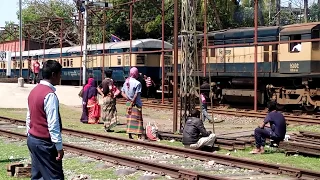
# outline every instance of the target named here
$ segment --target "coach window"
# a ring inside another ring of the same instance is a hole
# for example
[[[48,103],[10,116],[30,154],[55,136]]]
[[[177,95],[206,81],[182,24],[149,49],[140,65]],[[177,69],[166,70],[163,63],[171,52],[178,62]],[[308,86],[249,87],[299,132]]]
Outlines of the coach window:
[[[67,67],[71,66],[70,65],[70,62],[68,58],[67,60]]]
[[[70,59],[70,67],[73,67],[73,59]]]
[[[121,65],[122,64],[122,60],[121,56],[117,56],[117,65]]]
[[[210,51],[210,57],[215,57],[215,48],[211,48]]]
[[[299,44],[301,44],[301,42],[297,43],[299,42],[291,42],[293,43],[289,43],[289,52],[294,52],[296,51],[292,51],[295,46]],[[290,35],[290,41],[297,40],[301,40],[301,34],[297,35]]]
[[[312,32],[312,39],[318,39],[320,36],[320,34],[318,33],[320,33],[318,29],[313,29]],[[319,50],[320,42],[318,41],[312,41],[312,50]]]
[[[143,55],[137,55],[136,64],[145,64],[145,56]]]
[[[63,67],[66,67],[67,64],[66,59],[63,59]]]
[[[7,63],[3,62],[3,68],[6,68],[6,64]]]

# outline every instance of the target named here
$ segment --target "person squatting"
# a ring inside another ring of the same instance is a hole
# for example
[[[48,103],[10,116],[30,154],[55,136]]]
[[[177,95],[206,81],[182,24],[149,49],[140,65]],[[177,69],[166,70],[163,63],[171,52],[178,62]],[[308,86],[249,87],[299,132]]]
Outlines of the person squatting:
[[[282,113],[278,112],[276,109],[276,102],[272,101],[271,100],[268,104],[268,110],[269,112],[260,126],[255,129],[254,133],[256,145],[256,149],[255,149],[249,153],[254,154],[262,154],[265,152],[264,147],[266,142],[266,138],[273,140],[276,144],[284,140],[286,133],[286,121]],[[271,126],[267,126],[268,123]]]

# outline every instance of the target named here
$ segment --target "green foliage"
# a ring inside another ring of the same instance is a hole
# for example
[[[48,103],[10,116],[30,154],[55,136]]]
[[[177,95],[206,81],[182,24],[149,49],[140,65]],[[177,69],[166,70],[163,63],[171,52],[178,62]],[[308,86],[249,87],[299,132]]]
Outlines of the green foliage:
[[[212,31],[222,29],[253,26],[254,4],[254,0],[242,0],[240,5],[238,0],[207,0],[207,5],[204,4],[204,0],[199,0],[197,6],[197,31],[204,31],[204,18],[205,6],[207,9],[207,30]],[[64,43],[71,45],[79,44],[82,35],[80,32],[80,23],[72,21],[73,16],[77,11],[77,6],[73,1],[67,0],[25,0],[23,6],[22,18],[24,24],[37,23],[50,18],[64,18],[63,39]],[[130,6],[127,4],[121,6],[119,4],[128,3],[128,0],[108,0],[113,3],[114,8],[103,12],[101,7],[97,7],[91,6],[88,11],[88,43],[103,43],[103,34],[105,31],[105,42],[109,42],[112,33],[124,40],[130,40]],[[133,8],[132,31],[132,39],[149,38],[162,39],[162,21],[161,8],[162,2],[159,0],[146,0],[134,3]],[[276,25],[276,1],[272,0],[270,5],[270,0],[259,0],[259,26]],[[173,36],[174,6],[174,0],[165,0],[165,41],[171,41]],[[50,22],[42,26],[47,29],[46,37],[46,41],[54,45],[58,45],[60,41],[60,22]],[[297,18],[297,15],[288,10],[281,10],[281,25],[299,23],[303,20]],[[35,25],[29,28],[29,33],[34,36],[31,38],[42,40],[44,29],[40,30],[39,25]],[[309,20],[314,21],[318,20],[319,7],[315,3],[310,7]],[[179,11],[178,15],[181,16],[181,3],[179,3]],[[181,23],[179,19],[179,30]],[[99,0],[107,2],[107,0]]]
[[[6,21],[5,24],[4,29],[1,33],[0,31],[0,42],[9,41],[11,41],[17,39],[19,37],[18,28],[14,23],[15,22],[10,21]]]

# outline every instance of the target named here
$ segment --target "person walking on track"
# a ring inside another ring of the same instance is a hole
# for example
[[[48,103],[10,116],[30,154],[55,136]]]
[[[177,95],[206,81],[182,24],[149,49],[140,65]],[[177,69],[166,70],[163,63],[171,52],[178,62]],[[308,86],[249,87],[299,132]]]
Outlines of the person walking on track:
[[[64,176],[62,164],[62,160],[64,155],[61,132],[62,128],[61,117],[59,111],[59,100],[55,93],[56,90],[54,86],[60,83],[62,65],[58,62],[53,60],[49,60],[44,63],[42,72],[44,80],[41,80],[39,84],[31,91],[28,97],[28,110],[26,119],[27,135],[27,145],[30,152],[32,162],[31,173],[31,179],[58,180],[64,180]]]

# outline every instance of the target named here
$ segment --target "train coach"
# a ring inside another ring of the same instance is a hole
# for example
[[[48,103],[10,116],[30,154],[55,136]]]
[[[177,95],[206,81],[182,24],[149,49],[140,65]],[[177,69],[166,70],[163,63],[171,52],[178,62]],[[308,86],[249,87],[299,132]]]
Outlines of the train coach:
[[[97,81],[101,81],[102,76],[101,75],[103,68],[113,70],[113,77],[116,82],[122,83],[128,74],[130,66],[136,66],[140,72],[151,77],[157,82],[161,76],[161,57],[162,41],[155,39],[139,39],[132,41],[131,58],[131,63],[130,60],[130,41],[126,41],[116,42],[101,44],[88,45],[88,53],[86,66],[88,75],[93,75]],[[22,74],[25,79],[32,77],[31,69],[31,65],[37,59],[41,64],[48,59],[59,61],[63,67],[61,84],[77,85],[81,84],[81,69],[82,63],[81,46],[70,47],[49,49],[45,49],[26,51],[22,52],[23,61],[22,62]],[[20,68],[19,57],[19,52],[11,53],[12,57],[11,67],[12,67],[11,77],[18,77]],[[1,75],[5,75],[6,71],[6,63],[1,61],[0,68]],[[172,49],[172,45],[166,41],[163,46],[167,50]]]
[[[293,105],[303,107],[308,111],[313,111],[320,106],[320,93],[319,89],[320,83],[320,41],[313,40],[319,38],[320,22],[284,26],[262,27],[258,27],[258,56],[257,60],[258,80],[258,103],[263,104],[269,101],[276,101],[279,109],[289,107]],[[216,91],[215,97],[219,97],[228,102],[253,102],[254,98],[254,28],[244,28],[240,29],[232,29],[224,31],[208,33],[208,38],[209,46],[206,58],[206,65],[204,66],[202,54],[199,53],[198,59],[199,69],[195,74],[197,76],[203,76],[205,69],[207,78],[210,74],[211,81],[222,91]],[[300,40],[304,42],[290,42],[294,40]],[[178,57],[180,63],[181,52],[179,52]],[[202,46],[197,51],[201,52]],[[180,64],[178,68],[180,72]]]

